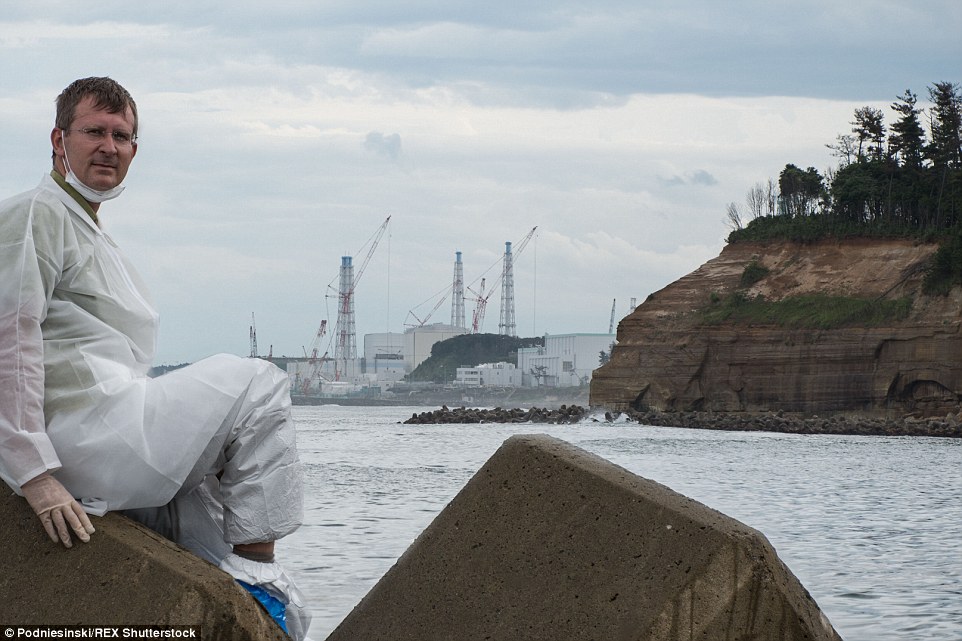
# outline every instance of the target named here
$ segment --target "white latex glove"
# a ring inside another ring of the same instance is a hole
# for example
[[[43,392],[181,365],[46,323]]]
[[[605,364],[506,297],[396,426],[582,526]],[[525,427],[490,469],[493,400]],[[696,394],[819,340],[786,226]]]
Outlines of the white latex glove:
[[[20,486],[24,496],[41,521],[45,530],[53,542],[62,541],[67,548],[72,547],[70,529],[83,542],[89,542],[90,536],[95,530],[83,509],[59,481],[45,472]]]

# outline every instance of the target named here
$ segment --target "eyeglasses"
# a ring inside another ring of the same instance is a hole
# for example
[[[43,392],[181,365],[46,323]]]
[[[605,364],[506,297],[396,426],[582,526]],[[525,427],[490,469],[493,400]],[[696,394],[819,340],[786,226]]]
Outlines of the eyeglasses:
[[[123,131],[115,131],[107,132],[105,129],[97,127],[87,127],[79,129],[70,129],[66,131],[78,132],[84,135],[87,140],[91,142],[102,142],[109,133],[114,143],[119,147],[123,147],[130,146],[137,142],[137,135]]]

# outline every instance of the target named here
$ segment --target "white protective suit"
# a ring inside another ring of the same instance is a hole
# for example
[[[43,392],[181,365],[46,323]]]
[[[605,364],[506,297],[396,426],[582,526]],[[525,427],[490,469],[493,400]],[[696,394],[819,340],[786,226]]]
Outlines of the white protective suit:
[[[91,513],[172,505],[187,497],[211,516],[207,523],[192,521],[190,508],[181,510],[174,537],[211,540],[210,533],[191,531],[213,525],[222,541],[200,545],[195,551],[217,563],[233,544],[275,540],[297,529],[301,519],[301,477],[295,449],[286,374],[267,362],[224,355],[213,357],[155,379],[146,376],[155,348],[157,316],[134,269],[109,237],[96,226],[82,205],[49,174],[38,188],[0,203],[0,477],[18,493],[22,484],[48,469]]]

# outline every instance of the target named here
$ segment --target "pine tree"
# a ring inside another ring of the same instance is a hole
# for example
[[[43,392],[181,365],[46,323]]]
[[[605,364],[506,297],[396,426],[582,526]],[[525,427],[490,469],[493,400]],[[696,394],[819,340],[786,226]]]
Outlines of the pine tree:
[[[897,98],[898,102],[892,104],[891,108],[899,114],[899,120],[891,125],[891,133],[889,137],[889,153],[903,166],[917,168],[921,167],[925,150],[925,133],[919,119],[921,110],[916,107],[917,96],[907,89],[903,95]]]
[[[866,106],[856,109],[852,132],[856,134],[858,141],[857,157],[858,161],[882,159],[883,153],[883,145],[885,138],[884,116],[880,110],[870,106]]]
[[[958,168],[962,167],[962,97],[959,92],[958,86],[949,82],[939,82],[929,88],[929,94],[933,104],[931,111],[931,143],[929,147],[929,157],[937,167]]]

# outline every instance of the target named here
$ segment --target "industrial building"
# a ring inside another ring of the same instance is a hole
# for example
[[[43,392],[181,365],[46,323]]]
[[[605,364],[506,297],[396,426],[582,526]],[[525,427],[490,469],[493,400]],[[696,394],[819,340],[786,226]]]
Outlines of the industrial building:
[[[520,387],[522,383],[522,373],[515,364],[501,362],[490,364],[483,364],[476,367],[461,367],[457,368],[455,383],[462,387]]]
[[[482,277],[477,291],[465,285],[461,251],[456,251],[451,296],[451,324],[427,323],[447,297],[441,297],[422,320],[412,310],[409,314],[418,323],[402,333],[393,332],[368,334],[363,337],[363,354],[358,356],[354,302],[356,287],[389,221],[389,216],[378,230],[364,258],[356,269],[351,256],[342,256],[339,278],[337,319],[330,337],[330,346],[322,353],[321,342],[327,332],[327,320],[322,321],[311,350],[304,359],[286,363],[295,395],[377,395],[401,381],[430,356],[435,344],[460,335],[482,333],[487,300],[496,291],[501,291],[501,311],[498,334],[516,336],[513,260],[535,235],[536,227],[517,245],[506,242],[500,272],[487,289]],[[589,382],[593,370],[601,364],[601,353],[609,353],[615,341],[614,327],[615,309],[613,301],[609,333],[546,335],[543,347],[523,348],[518,351],[517,363],[495,363],[459,368],[454,379],[458,385],[466,387],[579,387]],[[465,300],[475,303],[469,326],[466,320]],[[257,355],[256,336],[252,318],[251,335],[251,354]],[[467,299],[466,289],[475,297]]]
[[[585,384],[590,380],[593,370],[600,366],[601,353],[610,354],[611,348],[616,340],[616,333],[576,333],[574,334],[546,335],[544,347],[523,348],[518,351],[518,368],[523,374],[522,385],[526,387],[573,387]]]
[[[362,371],[369,374],[376,374],[379,380],[390,381],[398,381],[411,372],[431,355],[431,349],[437,343],[469,332],[466,328],[437,323],[433,324],[410,328],[403,333],[379,333],[363,335],[364,355],[362,366]]]

